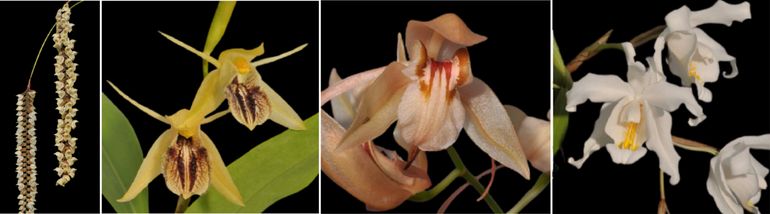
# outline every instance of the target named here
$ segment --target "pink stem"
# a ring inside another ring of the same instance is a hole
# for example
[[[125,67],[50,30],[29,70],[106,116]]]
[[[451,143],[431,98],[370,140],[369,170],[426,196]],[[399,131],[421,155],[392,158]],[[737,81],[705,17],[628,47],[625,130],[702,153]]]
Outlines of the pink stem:
[[[466,181],[466,183],[461,186],[447,198],[440,208],[437,212],[438,213],[445,213],[445,212],[448,207],[459,194],[467,188],[470,184]],[[490,169],[489,169],[476,176],[476,179],[480,179],[480,178],[497,170],[503,167],[503,165],[501,165]]]

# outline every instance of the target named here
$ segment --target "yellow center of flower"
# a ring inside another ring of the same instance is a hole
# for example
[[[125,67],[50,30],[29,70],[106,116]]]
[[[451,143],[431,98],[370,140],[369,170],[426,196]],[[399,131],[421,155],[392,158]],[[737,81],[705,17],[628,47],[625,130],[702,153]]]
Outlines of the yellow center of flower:
[[[234,61],[235,66],[237,70],[240,74],[245,74],[249,72],[250,70],[250,64],[245,58],[241,57],[237,57]]]
[[[696,71],[696,66],[695,64],[691,62],[689,66],[688,75],[688,76],[692,77],[696,80],[700,80],[701,79],[699,75]]]
[[[633,122],[628,122],[626,126],[627,128],[626,135],[624,140],[623,143],[619,144],[618,147],[622,149],[629,149],[633,151],[635,151],[638,149],[638,145],[635,143],[636,135],[637,130],[639,123]]]

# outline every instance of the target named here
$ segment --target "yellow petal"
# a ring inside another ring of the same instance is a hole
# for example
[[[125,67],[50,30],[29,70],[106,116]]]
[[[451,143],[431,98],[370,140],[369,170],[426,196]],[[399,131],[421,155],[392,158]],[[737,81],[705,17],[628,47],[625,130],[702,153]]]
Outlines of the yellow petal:
[[[130,103],[136,107],[150,116],[164,123],[169,124],[169,121],[164,117],[150,109],[149,108],[142,105],[136,101],[131,98],[120,90],[119,88],[109,81],[107,81],[110,86],[114,89],[125,99]]]
[[[201,123],[204,117],[215,110],[225,99],[225,94],[224,90],[227,85],[224,83],[229,83],[234,76],[230,75],[229,78],[220,70],[214,70],[207,75],[202,82],[196,93],[196,95],[190,108],[190,116],[186,119],[189,124]]]
[[[175,130],[170,129],[162,133],[152,146],[143,161],[131,185],[124,195],[116,201],[121,202],[128,202],[134,198],[156,177],[161,173],[161,164],[163,155],[178,134]]]
[[[304,124],[302,120],[298,115],[285,100],[272,89],[269,85],[264,82],[263,81],[260,85],[267,96],[271,106],[272,110],[270,114],[269,119],[292,130],[305,130]]]
[[[342,140],[338,149],[343,150],[358,146],[362,143],[369,141],[383,134],[392,123],[396,120],[398,107],[403,93],[410,80],[401,71],[406,67],[400,63],[394,62],[387,66],[381,75],[375,79],[373,83],[362,92],[358,106],[356,108],[356,113],[351,124],[350,128]]]
[[[502,164],[521,174],[524,178],[529,179],[530,174],[526,156],[520,144],[513,126],[503,106],[492,90],[480,79],[475,79],[468,85],[460,88],[460,93],[462,102],[466,110],[465,130],[468,135],[483,151]]]
[[[253,67],[257,67],[266,64],[268,64],[281,59],[289,56],[304,49],[308,44],[306,43],[304,44],[299,46],[289,51],[276,56],[264,58],[251,63],[252,68]]]
[[[407,170],[403,170],[405,162],[397,158],[390,158],[379,152],[369,153],[371,147],[356,147],[348,150],[338,151],[339,144],[345,131],[340,125],[325,112],[322,112],[322,143],[321,166],[324,173],[338,185],[359,200],[365,203],[368,209],[374,211],[385,211],[398,206],[415,193],[423,191],[431,185],[427,172],[427,159],[423,151]],[[393,175],[387,175],[373,158],[373,154],[380,162]]]
[[[209,137],[202,131],[200,132],[201,140],[201,145],[206,149],[209,158],[210,172],[210,183],[220,194],[233,203],[240,206],[245,206],[240,193],[237,187],[234,183],[217,149]]]
[[[193,53],[215,65],[217,67],[221,67],[221,63],[216,59],[207,54],[203,53],[173,37],[164,33],[159,31],[159,33],[172,42],[185,49]]]

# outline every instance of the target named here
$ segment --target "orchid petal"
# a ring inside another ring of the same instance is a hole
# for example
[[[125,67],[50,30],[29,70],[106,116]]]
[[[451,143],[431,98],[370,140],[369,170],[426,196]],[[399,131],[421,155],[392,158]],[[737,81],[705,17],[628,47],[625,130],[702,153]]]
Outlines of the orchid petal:
[[[672,120],[670,114],[663,110],[652,107],[649,103],[645,102],[643,110],[645,114],[645,118],[650,118],[643,124],[647,129],[647,134],[648,138],[646,144],[647,148],[656,153],[658,157],[660,165],[660,169],[671,176],[670,180],[669,180],[672,185],[676,185],[680,179],[678,167],[678,163],[681,158],[675,150],[673,145],[671,133]]]
[[[405,148],[412,148],[404,145],[412,145],[417,146],[423,151],[437,151],[444,150],[454,143],[458,137],[465,121],[465,111],[461,102],[457,94],[453,95],[446,95],[449,93],[458,93],[454,91],[441,90],[444,88],[439,86],[438,91],[435,87],[427,98],[420,88],[419,83],[413,82],[407,86],[405,90],[398,108],[398,120],[396,130],[398,134],[399,143]],[[453,97],[448,102],[446,97]],[[436,78],[443,79],[443,77],[437,75]]]
[[[404,44],[401,33],[398,33],[397,38],[397,62],[402,63],[407,63],[407,61],[405,49]]]
[[[279,55],[271,57],[267,57],[256,61],[251,63],[251,67],[256,67],[274,62],[283,58],[287,57],[304,49],[308,44],[306,43],[304,44],[299,46],[289,51],[283,53]],[[260,47],[262,47],[261,44]]]
[[[692,94],[690,88],[679,87],[664,81],[663,81],[647,87],[642,96],[650,105],[661,108],[669,112],[676,110],[682,103],[696,117],[689,119],[688,124],[691,126],[695,126],[707,118],[702,108],[695,99]]]
[[[734,57],[727,53],[726,49],[720,44],[702,30],[700,28],[696,28],[692,30],[698,38],[698,44],[708,48],[715,59],[719,61],[729,61],[732,67],[731,73],[727,73],[727,71],[723,71],[723,76],[728,79],[733,78],[738,75],[738,70],[735,57]]]
[[[663,65],[662,52],[666,43],[665,39],[670,32],[670,29],[667,28],[662,32],[660,34],[656,39],[654,45],[654,51],[652,59],[652,62],[650,66],[654,66],[654,67],[653,71],[656,72],[657,76],[657,80],[660,81],[665,79],[665,73],[664,75],[663,70],[662,63]]]
[[[349,127],[354,115],[354,104],[351,99],[350,92],[345,92],[339,96],[332,99],[331,102],[334,119],[338,121],[343,127]],[[333,85],[341,80],[341,78],[336,71],[336,69],[332,69],[329,79],[329,86]]]
[[[143,112],[156,119],[164,123],[169,124],[169,122],[165,117],[146,107],[134,100],[124,93],[116,86],[111,82],[107,81],[110,86],[117,91],[119,95],[120,95],[126,100],[133,105]]]
[[[574,83],[572,88],[567,93],[567,100],[566,110],[570,112],[576,112],[576,106],[590,100],[593,102],[614,102],[626,97],[634,96],[634,92],[631,85],[621,80],[618,76],[612,75],[598,75],[590,73]]]
[[[690,26],[695,27],[702,24],[707,24],[711,23],[716,24],[722,24],[728,26],[730,26],[734,20],[740,22],[751,18],[750,4],[747,2],[743,2],[739,4],[729,4],[721,0],[717,0],[711,7],[702,10],[690,12],[689,17]]]
[[[480,79],[476,79],[460,89],[460,96],[466,112],[465,126],[465,131],[478,147],[500,163],[522,175],[524,178],[529,179],[530,174],[526,156],[520,144],[516,133],[510,119],[507,116],[505,109],[489,86]]]
[[[436,60],[445,60],[450,58],[455,55],[456,50],[477,44],[486,40],[486,37],[472,32],[462,20],[455,14],[451,13],[447,13],[436,18],[430,21],[420,21],[412,20],[408,22],[406,30],[406,43],[410,58],[414,56],[415,52],[414,48],[416,43],[420,42],[426,45],[429,57]]]
[[[528,116],[521,110],[514,106],[504,105],[507,114],[511,120],[520,142],[523,150],[533,167],[544,173],[551,172],[550,122],[533,117]]]
[[[305,130],[305,127],[303,121],[299,116],[285,100],[279,95],[265,82],[261,82],[260,86],[261,86],[268,98],[270,105],[272,109],[270,114],[269,119],[281,125],[293,130]]]
[[[217,69],[218,70],[211,71],[203,80],[197,91],[190,109],[190,117],[188,118],[186,123],[193,124],[199,123],[205,116],[217,109],[225,99],[225,93],[224,91],[226,87],[231,81],[233,77],[231,74],[228,78],[223,70]]]
[[[188,199],[193,195],[200,195],[204,193],[208,190],[210,178],[210,169],[208,152],[206,148],[202,146],[198,135],[188,138],[178,135],[170,145],[163,156],[162,167],[164,178],[167,188],[173,193],[184,199]]]
[[[620,111],[621,108],[616,108],[617,103],[606,103],[602,105],[599,117],[594,124],[594,128],[591,135],[588,140],[586,140],[583,150],[583,157],[577,160],[571,157],[568,160],[568,162],[577,168],[581,168],[583,164],[592,153],[613,142],[613,141],[606,133],[604,128],[608,122],[610,115],[612,115],[613,111]]]
[[[156,177],[162,173],[161,164],[163,155],[170,145],[178,135],[178,133],[172,129],[168,129],[159,136],[153,144],[144,159],[136,175],[129,188],[121,198],[116,201],[121,202],[127,202],[133,199]]]
[[[409,79],[403,75],[402,71],[405,67],[402,63],[393,62],[387,66],[381,75],[375,79],[373,83],[362,92],[361,99],[357,105],[355,115],[348,131],[343,138],[339,149],[344,150],[354,147],[371,140],[378,136],[382,135],[397,118],[397,114],[398,106]]]
[[[203,120],[202,119],[201,125],[206,124],[212,122],[217,119],[230,113],[229,108],[228,110],[224,110],[216,113],[207,117]]]
[[[612,159],[614,163],[620,164],[629,165],[634,163],[646,155],[648,149],[642,148],[638,148],[637,150],[621,149],[616,146],[612,145],[606,147],[606,148]]]
[[[426,189],[431,185],[427,173],[427,159],[423,151],[407,170],[403,171],[404,162],[397,159],[383,158],[381,165],[398,166],[402,167],[388,167],[392,169],[400,169],[400,175],[389,176],[384,173],[371,156],[385,157],[381,152],[370,153],[364,146],[351,148],[347,150],[339,150],[340,144],[346,130],[326,113],[321,111],[322,119],[321,153],[321,161],[322,171],[339,186],[367,205],[367,209],[381,211],[392,209],[403,203],[406,199],[415,193]],[[403,176],[412,180],[412,185],[404,185],[405,181],[393,180]]]
[[[200,131],[201,141],[201,145],[205,148],[209,158],[210,176],[210,184],[225,198],[231,202],[242,207],[245,206],[238,188],[234,183],[226,166],[213,142],[204,132]]]
[[[172,42],[181,47],[195,54],[205,60],[213,64],[217,67],[221,67],[222,64],[216,59],[207,54],[197,50],[194,48],[175,38],[171,36],[159,31],[159,33]]]

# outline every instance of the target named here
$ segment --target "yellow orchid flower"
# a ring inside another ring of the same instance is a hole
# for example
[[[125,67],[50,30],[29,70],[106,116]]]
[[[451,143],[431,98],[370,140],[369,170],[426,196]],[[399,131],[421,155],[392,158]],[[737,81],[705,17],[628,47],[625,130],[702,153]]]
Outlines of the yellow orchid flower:
[[[197,93],[190,111],[196,117],[191,117],[181,123],[183,127],[190,127],[195,124],[199,124],[205,115],[200,112],[212,112],[227,98],[230,111],[236,120],[251,130],[269,119],[290,129],[297,130],[304,130],[305,128],[302,120],[292,108],[266,83],[262,79],[256,67],[276,61],[300,51],[308,45],[306,43],[292,50],[276,56],[265,58],[252,62],[255,58],[265,53],[263,44],[251,50],[238,48],[225,50],[220,55],[218,60],[168,35],[161,32],[162,35],[174,43],[197,55],[216,66],[218,68],[205,77]]]
[[[200,129],[200,125],[205,124],[225,115],[227,111],[220,112],[205,118],[209,112],[194,112],[187,109],[182,109],[170,116],[163,116],[135,101],[110,82],[108,82],[121,96],[136,107],[150,116],[162,122],[170,125],[169,129],[163,132],[153,144],[142,163],[130,187],[117,202],[127,202],[133,199],[156,177],[162,173],[168,187],[170,191],[185,199],[189,198],[193,195],[200,195],[205,193],[210,185],[231,202],[240,206],[244,206],[242,198],[237,187],[234,183],[217,149],[211,139]],[[196,124],[189,123],[192,118],[203,118]],[[201,109],[194,104],[193,109]]]

